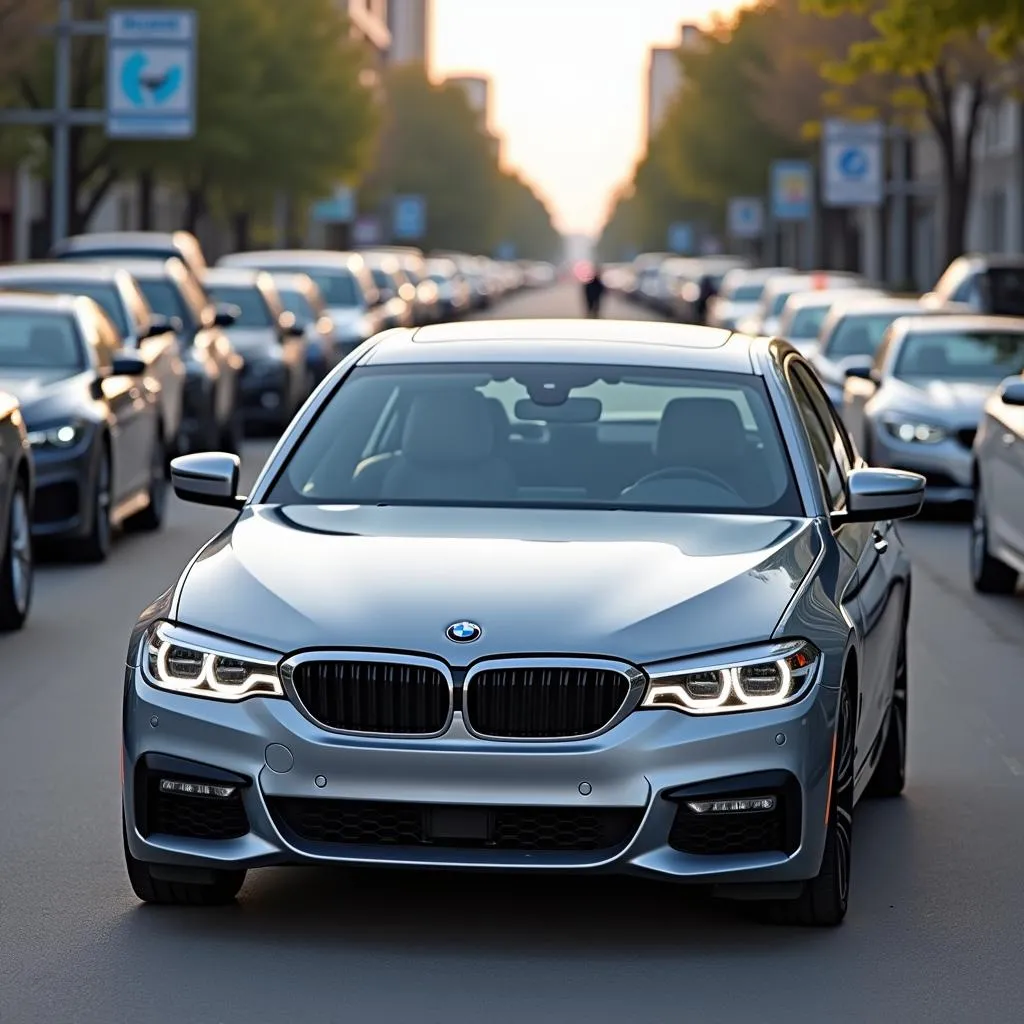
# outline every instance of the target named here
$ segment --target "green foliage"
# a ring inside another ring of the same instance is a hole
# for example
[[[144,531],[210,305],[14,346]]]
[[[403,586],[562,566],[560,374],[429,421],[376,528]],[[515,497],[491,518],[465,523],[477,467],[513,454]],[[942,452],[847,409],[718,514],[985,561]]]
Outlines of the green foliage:
[[[455,84],[432,84],[422,68],[411,64],[393,68],[384,81],[387,95],[386,118],[376,161],[364,199],[386,212],[393,196],[405,194],[423,195],[427,209],[426,237],[420,241],[426,249],[452,249],[485,254],[502,241],[514,241],[522,252],[550,249],[554,233],[546,208],[517,177],[502,174],[498,164],[496,142],[482,127],[463,90]]]
[[[494,236],[496,244],[509,243],[514,246],[518,258],[544,260],[555,260],[559,258],[562,246],[562,239],[552,222],[552,217],[544,201],[525,180],[515,173],[502,173],[499,179],[499,196]]]

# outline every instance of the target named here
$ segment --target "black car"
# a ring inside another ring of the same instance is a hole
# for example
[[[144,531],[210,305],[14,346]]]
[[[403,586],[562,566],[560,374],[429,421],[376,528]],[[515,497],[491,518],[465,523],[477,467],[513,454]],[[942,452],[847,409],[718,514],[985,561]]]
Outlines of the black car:
[[[167,440],[171,457],[189,452],[182,433],[184,391],[186,371],[181,355],[180,344],[167,317],[154,314],[136,282],[125,271],[112,266],[62,262],[35,262],[22,265],[0,267],[0,289],[39,293],[83,295],[96,301],[116,327],[126,348],[136,350],[146,363],[148,371],[160,384],[160,406],[163,423],[163,435]]]
[[[31,513],[34,490],[34,472],[26,430],[18,401],[13,395],[0,392],[0,631],[19,630],[27,618],[32,598],[34,567],[31,527]]]
[[[136,281],[153,311],[169,320],[179,337],[186,371],[183,424],[184,446],[188,451],[220,450],[238,454],[242,440],[242,416],[239,397],[240,378],[244,362],[224,330],[236,319],[232,311],[216,308],[209,296],[179,259],[172,258],[165,260],[123,260],[118,264]]]
[[[49,296],[10,293],[0,295],[0,390],[14,394],[20,401],[37,476],[31,533],[39,540],[62,541],[73,556],[85,561],[102,561],[108,555],[113,527],[120,525],[152,531],[162,527],[166,500],[167,443],[162,431],[157,388],[138,353],[124,350],[115,326],[95,302],[85,297]]]

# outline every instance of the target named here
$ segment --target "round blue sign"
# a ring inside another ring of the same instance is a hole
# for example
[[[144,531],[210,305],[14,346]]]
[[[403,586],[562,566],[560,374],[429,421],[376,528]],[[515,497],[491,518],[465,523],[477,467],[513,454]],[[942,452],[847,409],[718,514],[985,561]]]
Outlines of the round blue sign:
[[[842,152],[839,158],[838,165],[840,171],[845,178],[862,179],[868,172],[868,161],[863,149],[856,147],[849,147]]]

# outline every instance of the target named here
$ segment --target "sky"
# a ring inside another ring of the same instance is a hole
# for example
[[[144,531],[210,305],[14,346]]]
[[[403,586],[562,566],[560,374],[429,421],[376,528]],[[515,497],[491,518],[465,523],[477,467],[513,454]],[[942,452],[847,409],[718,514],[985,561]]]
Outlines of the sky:
[[[519,171],[546,197],[561,231],[595,234],[603,224],[614,190],[628,179],[643,149],[648,47],[675,43],[680,22],[705,22],[711,13],[736,7],[730,0],[433,0],[432,74],[437,78],[460,73],[479,73],[492,77],[491,128],[504,138],[503,162]]]

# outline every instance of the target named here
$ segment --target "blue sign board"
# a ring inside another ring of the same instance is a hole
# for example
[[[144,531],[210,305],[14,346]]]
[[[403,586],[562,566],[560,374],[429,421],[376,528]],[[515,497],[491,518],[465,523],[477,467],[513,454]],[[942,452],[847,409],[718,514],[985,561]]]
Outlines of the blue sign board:
[[[508,242],[503,242],[496,248],[496,259],[503,261],[514,261],[517,257],[517,248],[514,243]]]
[[[667,243],[670,251],[684,255],[689,254],[693,251],[694,243],[694,233],[692,225],[687,223],[674,223],[668,228]]]
[[[108,137],[122,139],[182,139],[194,136],[196,119],[196,13],[192,10],[113,10],[109,12],[107,26],[107,88],[106,129]]]
[[[424,236],[426,229],[426,203],[424,197],[412,195],[395,196],[393,211],[393,234],[396,239],[407,240],[418,240]]]
[[[771,168],[771,206],[773,219],[777,221],[805,221],[810,219],[812,210],[812,171],[809,162],[794,160],[775,161]]]
[[[313,220],[319,223],[334,224],[342,224],[351,222],[355,215],[355,197],[352,189],[345,186],[338,186],[331,198],[322,200],[314,204],[311,212]]]

